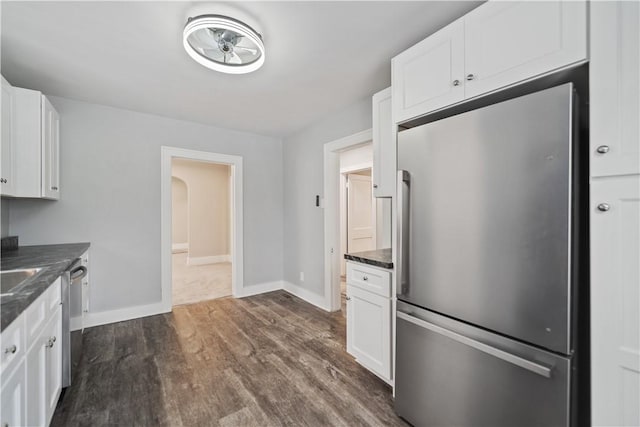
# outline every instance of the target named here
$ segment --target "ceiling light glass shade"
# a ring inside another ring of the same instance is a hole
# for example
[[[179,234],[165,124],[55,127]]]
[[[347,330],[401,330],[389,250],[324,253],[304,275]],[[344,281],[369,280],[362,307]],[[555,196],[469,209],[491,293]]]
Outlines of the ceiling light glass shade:
[[[193,18],[189,18],[183,32],[183,44],[186,51],[195,61],[208,68],[225,73],[238,74],[248,73],[257,70],[264,64],[265,56],[265,50],[261,35],[249,26],[242,22],[222,15],[203,15]]]

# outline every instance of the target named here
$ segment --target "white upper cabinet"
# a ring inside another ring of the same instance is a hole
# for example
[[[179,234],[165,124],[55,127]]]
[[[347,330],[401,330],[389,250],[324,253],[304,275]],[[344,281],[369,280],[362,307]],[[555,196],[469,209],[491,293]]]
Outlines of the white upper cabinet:
[[[2,76],[1,113],[1,138],[0,143],[1,147],[0,184],[0,191],[1,195],[11,196],[15,193],[15,143],[14,120],[15,108],[14,89]]]
[[[464,16],[465,36],[465,98],[470,98],[586,59],[587,55],[587,30],[586,3],[581,1],[524,1],[520,2],[489,2]]]
[[[392,72],[393,106],[394,121],[398,123],[464,99],[464,88],[462,80],[464,76],[464,25],[462,20],[457,20],[426,39],[398,55],[392,59]]]
[[[47,98],[38,91],[20,88],[15,88],[16,116],[16,162],[19,166],[16,177],[17,181],[15,196],[20,197],[58,199],[60,191],[59,176],[59,115]]]
[[[396,127],[392,117],[392,100],[391,87],[384,90],[373,95],[372,103],[373,125],[373,177],[373,193],[374,197],[393,197],[395,193],[396,171],[397,167],[396,162]]]
[[[640,173],[640,51],[638,47],[640,38],[640,2],[591,2],[590,25],[591,38],[590,49],[590,159],[591,175],[595,177]]]
[[[480,6],[458,20],[393,58],[392,63],[392,78],[394,110],[394,122],[400,123],[453,104],[583,61],[587,59],[587,6],[585,1],[490,1]]]

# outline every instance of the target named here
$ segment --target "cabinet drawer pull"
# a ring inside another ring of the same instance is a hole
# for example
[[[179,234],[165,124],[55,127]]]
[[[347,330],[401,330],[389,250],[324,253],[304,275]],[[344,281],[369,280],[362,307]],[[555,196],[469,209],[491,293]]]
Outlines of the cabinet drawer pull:
[[[466,76],[466,80],[469,81],[470,81],[475,79],[475,75],[473,74],[469,74]]]
[[[351,299],[352,298],[348,296],[344,299],[347,301],[350,301]]]
[[[368,281],[368,277],[367,276],[363,276],[363,280],[366,281]]]
[[[597,209],[603,212],[605,212],[609,210],[610,209],[610,205],[607,203],[600,203],[599,205],[598,203]]]
[[[12,345],[12,346],[6,348],[5,350],[5,354],[15,354],[17,350],[17,346],[16,345]]]

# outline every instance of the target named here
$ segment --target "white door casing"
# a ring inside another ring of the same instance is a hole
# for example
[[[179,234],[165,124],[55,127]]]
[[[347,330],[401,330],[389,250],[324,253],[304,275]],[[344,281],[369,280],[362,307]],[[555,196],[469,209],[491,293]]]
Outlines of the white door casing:
[[[324,164],[324,266],[324,305],[327,310],[332,311],[340,310],[341,306],[340,297],[340,211],[339,207],[340,183],[340,152],[370,143],[372,139],[372,130],[368,129],[346,137],[324,144]]]

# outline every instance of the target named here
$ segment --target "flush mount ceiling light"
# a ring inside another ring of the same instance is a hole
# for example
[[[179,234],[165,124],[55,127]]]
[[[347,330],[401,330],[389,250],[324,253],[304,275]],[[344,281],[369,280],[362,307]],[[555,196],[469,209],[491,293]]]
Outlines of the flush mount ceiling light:
[[[223,15],[201,15],[194,18],[189,18],[183,32],[183,44],[186,51],[195,61],[208,68],[225,73],[238,74],[248,73],[257,70],[263,65],[265,58],[265,50],[261,35],[248,25],[238,20]]]

